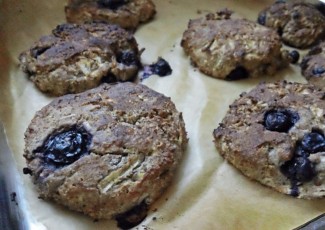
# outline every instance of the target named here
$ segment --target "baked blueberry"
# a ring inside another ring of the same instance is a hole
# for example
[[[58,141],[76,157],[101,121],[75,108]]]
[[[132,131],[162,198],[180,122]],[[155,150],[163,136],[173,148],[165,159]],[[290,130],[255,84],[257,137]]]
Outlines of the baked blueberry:
[[[304,150],[309,153],[316,153],[321,151],[325,151],[325,140],[324,136],[319,133],[315,132],[312,132],[305,135],[304,136],[301,142],[301,145]]]
[[[134,65],[138,66],[139,62],[137,55],[135,53],[131,51],[125,51],[121,52],[118,56],[117,54],[117,61],[120,63],[122,63],[128,66],[133,65]]]
[[[289,51],[289,56],[291,60],[291,63],[294,64],[298,62],[299,60],[300,55],[298,51],[294,50],[293,49],[290,53]]]
[[[84,155],[89,154],[89,146],[91,139],[91,135],[83,128],[79,128],[73,127],[68,130],[63,131],[52,135],[46,140],[43,147],[41,148],[44,154],[45,161],[48,163],[53,164],[58,166],[70,164],[77,160]]]
[[[264,125],[267,130],[281,132],[288,132],[293,125],[299,120],[299,116],[297,113],[282,109],[280,110],[272,110],[267,112],[264,117]]]
[[[106,7],[111,9],[114,10],[123,5],[127,3],[129,1],[125,0],[98,0],[97,2],[99,6]]]
[[[241,66],[238,67],[231,71],[227,77],[226,76],[226,80],[238,80],[248,78],[249,74],[247,70],[245,70],[247,69]]]
[[[325,72],[325,68],[323,67],[315,67],[312,71],[313,74],[316,75],[320,75],[324,73]]]
[[[148,205],[143,201],[138,205],[132,208],[128,211],[124,213],[117,215],[115,219],[116,219],[117,223],[119,228],[124,229],[129,229],[134,227],[141,223],[146,217],[147,215],[148,209]]]
[[[307,182],[312,180],[315,175],[315,170],[313,165],[307,157],[294,157],[293,159],[287,162],[283,165],[281,167],[281,171],[284,175],[290,179],[292,183],[303,182]]]
[[[172,70],[168,62],[164,59],[160,57],[159,57],[157,62],[153,64],[150,65],[150,68],[153,74],[156,74],[160,76],[166,76],[171,74],[172,72]]]
[[[264,25],[265,25],[266,21],[266,14],[264,13],[260,13],[262,14],[259,14],[257,21],[259,24]]]

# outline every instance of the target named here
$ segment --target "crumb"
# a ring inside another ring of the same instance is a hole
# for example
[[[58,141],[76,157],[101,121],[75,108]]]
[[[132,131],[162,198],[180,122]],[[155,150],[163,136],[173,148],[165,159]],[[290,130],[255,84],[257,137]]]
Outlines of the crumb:
[[[15,192],[12,192],[10,195],[11,202],[14,202],[17,206],[18,204],[18,203],[16,199],[17,195]]]
[[[153,217],[152,220],[155,221],[157,220],[157,217]]]

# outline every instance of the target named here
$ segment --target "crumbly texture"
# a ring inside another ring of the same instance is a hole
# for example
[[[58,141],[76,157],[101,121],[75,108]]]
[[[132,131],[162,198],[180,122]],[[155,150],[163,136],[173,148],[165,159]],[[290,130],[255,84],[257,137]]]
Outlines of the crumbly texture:
[[[182,114],[177,111],[170,98],[154,91],[143,85],[127,82],[123,83],[106,84],[79,94],[70,94],[56,99],[36,113],[25,133],[25,145],[24,156],[27,162],[27,167],[24,171],[32,175],[32,179],[39,193],[40,198],[54,201],[76,211],[82,212],[96,219],[106,219],[118,216],[144,203],[148,206],[159,197],[170,183],[180,162],[187,143],[187,139]],[[76,126],[86,131],[91,138],[88,147],[88,154],[83,155],[72,163],[62,166],[54,164],[44,152],[44,146],[49,137],[70,129]]]
[[[323,42],[318,45],[314,46],[308,53],[309,54],[305,55],[300,65],[302,74],[307,80],[308,81],[316,86],[320,87],[324,89],[325,89],[325,42]]]
[[[21,68],[30,76],[30,80],[42,91],[51,95],[58,96],[70,93],[78,93],[97,86],[104,81],[125,81],[133,79],[138,74],[141,53],[138,49],[138,45],[132,34],[121,28],[115,25],[110,25],[102,23],[88,23],[83,25],[69,24],[63,24],[58,26],[53,30],[51,35],[44,36],[34,43],[31,48],[21,53],[19,57]],[[133,60],[131,62],[122,58],[125,53],[131,54]]]
[[[190,58],[194,66],[196,66],[204,73],[215,78],[233,80],[237,78],[256,77],[266,74],[270,75],[274,74],[277,70],[289,64],[288,51],[281,51],[282,45],[279,36],[272,30],[256,23],[245,19],[231,19],[232,12],[225,10],[213,14],[211,13],[202,18],[190,20],[187,29],[183,34],[181,45],[186,53]]]
[[[325,36],[325,18],[320,11],[317,10],[314,5],[306,3],[299,2],[291,2],[280,1],[276,2],[259,13],[258,20],[259,23],[266,26],[274,29],[278,32],[282,39],[284,43],[293,47],[300,48],[305,48],[310,46],[314,44]]]
[[[76,0],[69,0],[67,5],[65,8],[66,18],[68,22],[81,24],[85,22],[94,21],[103,21],[108,23],[117,24],[123,28],[130,30],[135,30],[140,24],[148,21],[152,19],[156,13],[155,7],[154,3],[150,0],[134,0],[124,1],[125,3],[113,9],[100,2],[110,2],[105,0],[100,1]]]
[[[262,83],[249,92],[241,94],[240,97],[231,104],[228,111],[219,126],[213,133],[215,144],[219,154],[248,177],[272,188],[282,193],[291,195],[301,198],[316,198],[325,196],[325,154],[324,150],[305,155],[304,162],[310,161],[308,165],[304,165],[300,168],[294,168],[298,165],[293,165],[291,173],[297,170],[294,176],[299,174],[306,181],[296,181],[286,175],[282,168],[289,162],[298,157],[296,154],[299,144],[305,135],[314,132],[321,133],[324,137],[325,127],[325,95],[323,91],[309,84],[292,83],[283,81],[275,83]],[[272,131],[266,128],[265,121],[265,117],[268,112],[276,109],[283,110],[287,110],[296,115],[296,120],[288,131],[284,132],[276,131]],[[313,167],[314,172],[306,172]]]

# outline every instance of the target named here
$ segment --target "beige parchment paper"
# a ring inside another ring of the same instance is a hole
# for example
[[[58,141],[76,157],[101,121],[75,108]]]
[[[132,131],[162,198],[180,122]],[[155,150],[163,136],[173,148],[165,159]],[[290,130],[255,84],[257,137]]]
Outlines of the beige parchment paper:
[[[166,59],[172,67],[173,75],[162,78],[155,76],[145,79],[142,83],[172,98],[178,109],[183,112],[189,139],[188,148],[173,183],[166,193],[151,207],[148,217],[136,228],[141,229],[284,229],[291,229],[300,225],[325,211],[325,200],[299,200],[272,190],[246,178],[221,158],[214,147],[212,133],[222,119],[231,103],[241,92],[249,90],[261,81],[272,81],[285,79],[291,81],[304,82],[298,67],[292,65],[287,69],[280,72],[275,77],[263,76],[258,79],[250,79],[234,82],[228,82],[207,77],[191,66],[180,45],[180,40],[190,18],[200,17],[207,13],[226,7],[236,12],[238,16],[256,20],[258,12],[273,1],[265,0],[200,0],[156,0],[157,14],[153,21],[142,26],[135,34],[140,47],[145,49],[142,58],[142,63],[151,64],[160,56]],[[0,119],[4,124],[21,180],[16,182],[20,185],[23,196],[22,202],[32,229],[58,229],[62,230],[117,229],[115,221],[102,221],[96,222],[81,214],[70,211],[53,203],[39,200],[29,177],[21,173],[25,163],[23,157],[24,133],[35,112],[54,99],[39,92],[18,67],[18,55],[42,35],[48,34],[58,24],[65,22],[64,11],[65,0],[50,1],[42,0],[0,0]]]

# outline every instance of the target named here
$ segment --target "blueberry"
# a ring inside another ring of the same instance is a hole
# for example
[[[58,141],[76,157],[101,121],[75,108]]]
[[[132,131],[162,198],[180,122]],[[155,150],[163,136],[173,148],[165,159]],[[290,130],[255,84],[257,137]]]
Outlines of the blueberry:
[[[292,14],[292,18],[296,20],[300,18],[301,16],[299,12],[298,11],[294,11]]]
[[[248,78],[249,74],[247,70],[245,70],[247,69],[241,66],[240,66],[236,68],[230,72],[226,78],[226,80],[238,80]]]
[[[56,166],[62,166],[70,164],[77,160],[84,155],[89,154],[89,147],[91,140],[91,135],[83,128],[78,128],[74,126],[74,127],[64,131],[50,135],[41,148],[44,154],[45,161],[50,164],[54,164]]]
[[[137,55],[132,51],[125,51],[121,52],[121,53],[117,55],[117,61],[120,63],[122,63],[128,66],[133,65],[139,65],[139,61]]]
[[[257,21],[259,24],[264,25],[266,24],[266,14],[267,13],[263,12],[259,14]]]
[[[298,51],[294,50],[292,50],[289,54],[290,59],[292,64],[294,64],[298,62],[300,55]]]
[[[315,132],[310,132],[312,133],[305,134],[301,142],[302,149],[311,154],[323,151],[325,151],[325,140],[324,136],[319,133]]]
[[[265,114],[264,119],[264,125],[267,130],[281,132],[288,132],[291,127],[299,120],[299,116],[297,113],[289,111],[290,110],[270,110]]]
[[[160,57],[159,57],[157,62],[149,66],[153,74],[156,74],[160,76],[166,76],[171,74],[172,72],[172,70],[168,62],[164,59]]]
[[[129,1],[125,0],[97,0],[97,4],[103,7],[106,7],[111,9],[114,10],[123,5],[127,3]]]
[[[281,3],[286,3],[286,0],[276,0],[275,2],[276,4]]]
[[[35,58],[36,58],[41,55],[47,50],[51,47],[36,47],[32,49],[31,50],[31,56]]]
[[[144,201],[137,205],[126,212],[121,214],[118,214],[115,218],[117,222],[119,228],[124,229],[129,229],[134,227],[141,223],[146,217],[147,215],[148,210],[148,206]]]
[[[314,166],[307,157],[294,157],[292,160],[288,161],[284,164],[282,165],[280,169],[283,174],[293,182],[307,182],[312,180],[315,175],[315,171]]]
[[[320,75],[324,73],[325,73],[325,68],[323,67],[315,67],[312,71],[313,74],[316,75]]]

